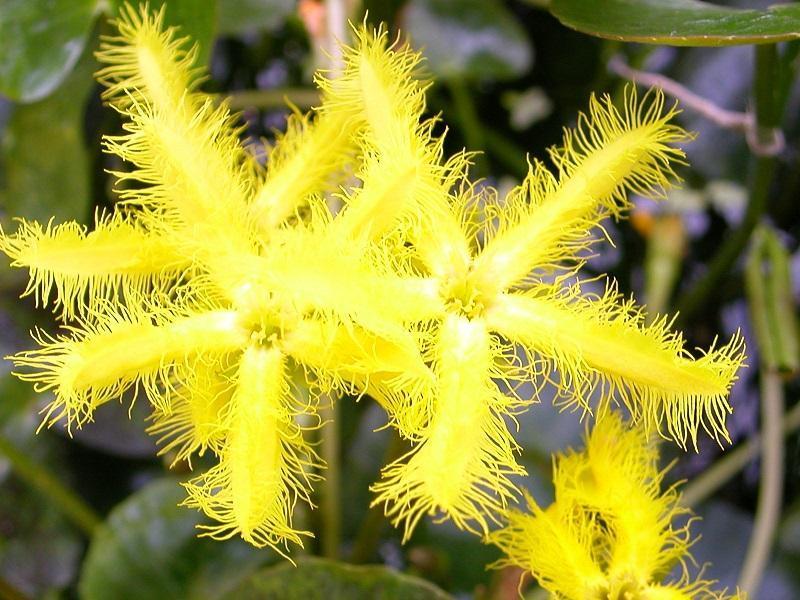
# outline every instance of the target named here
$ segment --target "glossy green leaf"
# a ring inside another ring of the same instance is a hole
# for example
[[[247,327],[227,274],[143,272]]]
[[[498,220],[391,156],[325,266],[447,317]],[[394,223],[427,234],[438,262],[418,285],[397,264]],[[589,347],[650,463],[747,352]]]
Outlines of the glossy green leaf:
[[[1,0],[0,9],[0,93],[20,102],[31,102],[44,98],[58,87],[72,70],[82,53],[90,33],[97,0]]]
[[[219,4],[219,16],[218,21],[219,33],[225,35],[234,35],[249,31],[258,30],[274,31],[280,28],[294,11],[296,7],[296,0],[225,0]]]
[[[257,567],[276,557],[275,553],[268,550],[258,550],[237,539],[220,542],[197,537],[196,525],[203,519],[197,512],[178,506],[186,495],[176,479],[166,478],[152,482],[117,506],[92,539],[82,570],[79,585],[80,597],[86,600],[137,600],[143,598],[215,598],[226,592]]]
[[[410,0],[404,12],[404,28],[417,48],[422,49],[426,58],[426,64],[435,75],[446,78],[463,77],[474,78],[507,79],[523,75],[531,66],[533,54],[532,46],[518,21],[499,0]]]
[[[96,66],[94,60],[87,56],[76,67],[57,94],[52,95],[38,102],[15,107],[0,144],[0,168],[2,172],[2,184],[0,188],[0,204],[11,215],[47,222],[52,216],[56,222],[76,219],[83,222],[90,211],[89,160],[83,133],[83,120],[86,101],[94,85],[92,74]]]
[[[207,65],[216,33],[216,28],[218,5],[217,0],[149,0],[149,8],[154,11],[166,3],[166,11],[165,20],[168,25],[179,27],[181,37],[189,36],[193,43],[197,43],[200,49],[199,58],[200,64]],[[113,13],[117,14],[121,7],[125,4],[125,0],[110,0]]]
[[[223,597],[228,600],[434,600],[448,600],[450,596],[425,580],[399,573],[382,566],[357,566],[316,558],[303,558],[296,566],[286,563],[261,570],[245,580],[236,588]]]
[[[682,46],[720,46],[746,44],[771,43],[800,38],[800,4],[777,4],[762,10],[732,8],[695,0],[603,0],[602,9],[598,3],[585,0],[551,0],[550,10],[562,23],[581,32],[600,37],[631,42],[652,43]]]

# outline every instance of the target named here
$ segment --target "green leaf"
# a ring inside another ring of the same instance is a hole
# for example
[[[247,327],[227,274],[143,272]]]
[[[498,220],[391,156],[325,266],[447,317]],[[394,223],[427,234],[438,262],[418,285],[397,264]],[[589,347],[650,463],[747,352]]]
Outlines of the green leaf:
[[[196,525],[202,520],[197,512],[177,505],[186,497],[183,489],[175,479],[167,478],[152,482],[116,507],[92,539],[79,582],[79,595],[86,600],[137,600],[143,598],[215,598],[240,582],[243,577],[276,556],[274,552],[256,549],[237,539],[221,542],[199,537]]]
[[[32,102],[43,98],[55,90],[72,70],[81,55],[89,37],[97,0],[1,0],[0,5],[0,88],[0,93],[20,102]]]
[[[236,35],[241,33],[260,29],[272,32],[282,27],[286,20],[295,10],[295,0],[226,0],[219,5],[219,33],[223,35]]]
[[[435,75],[447,78],[457,77],[503,79],[518,77],[526,72],[532,64],[533,51],[526,34],[515,18],[499,0],[411,0],[405,10],[405,28],[416,46],[424,51],[426,63]]]
[[[179,27],[179,37],[190,36],[192,44],[197,43],[200,50],[198,59],[200,65],[207,66],[216,32],[217,12],[217,0],[150,0],[149,5],[151,12],[158,9],[166,3],[165,23],[169,26]],[[126,0],[110,0],[112,11],[116,16]]]
[[[318,558],[303,558],[296,566],[286,563],[261,570],[244,581],[223,598],[230,600],[374,600],[448,600],[450,596],[427,581],[393,571],[383,566],[356,566]]]
[[[562,23],[581,32],[600,37],[631,42],[666,44],[677,46],[721,46],[747,44],[770,43],[800,38],[800,4],[786,4],[774,5],[762,10],[730,8],[696,0],[604,0],[601,10],[597,3],[584,0],[552,0],[550,10]]]
[[[57,94],[35,103],[15,107],[0,145],[0,162],[3,184],[0,188],[0,203],[9,215],[47,222],[52,217],[58,222],[76,219],[82,222],[89,213],[90,187],[89,181],[90,169],[87,150],[83,135],[83,119],[86,100],[94,85],[92,74],[97,64],[87,54],[80,62]]]

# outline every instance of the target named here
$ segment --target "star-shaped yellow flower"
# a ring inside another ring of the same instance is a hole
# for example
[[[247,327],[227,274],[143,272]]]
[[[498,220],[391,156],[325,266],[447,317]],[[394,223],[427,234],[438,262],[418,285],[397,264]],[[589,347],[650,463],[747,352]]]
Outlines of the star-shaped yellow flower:
[[[562,281],[577,269],[590,231],[606,215],[620,216],[627,207],[626,193],[660,194],[683,154],[671,145],[686,138],[657,92],[640,99],[629,91],[620,112],[607,99],[592,100],[589,112],[550,155],[558,170],[554,177],[537,161],[522,184],[501,200],[490,187],[477,188],[467,180],[468,154],[443,159],[443,139],[434,135],[435,120],[423,120],[425,83],[413,78],[421,57],[405,45],[389,45],[385,32],[358,28],[355,47],[346,49],[343,73],[318,77],[324,99],[314,115],[294,115],[262,168],[242,147],[229,109],[199,92],[194,50],[163,24],[163,14],[127,8],[117,23],[119,35],[106,39],[98,55],[106,100],[125,118],[124,134],[105,138],[105,149],[134,167],[116,174],[122,199],[111,215],[98,214],[92,232],[73,222],[55,226],[22,221],[15,235],[0,234],[0,248],[32,276],[28,290],[42,305],[52,301],[67,323],[63,336],[36,335],[42,348],[13,356],[21,377],[55,393],[44,420],[81,427],[99,406],[131,388],[143,391],[153,407],[150,430],[179,460],[212,451],[219,463],[187,484],[188,502],[216,521],[206,532],[217,539],[235,535],[282,552],[306,533],[292,528],[292,511],[297,499],[310,503],[311,483],[322,465],[304,433],[317,425],[318,392],[369,394],[386,409],[389,422],[416,445],[410,454],[386,468],[375,499],[409,535],[423,514],[442,514],[463,528],[485,532],[517,490],[508,475],[522,473],[505,419],[530,403],[512,395],[520,381],[555,381],[569,404],[587,409],[591,392],[601,390],[600,411],[616,400],[623,402],[637,419],[684,444],[702,429],[725,438],[726,395],[743,357],[740,337],[694,360],[663,318],[648,326],[637,309],[613,290],[597,299]]]

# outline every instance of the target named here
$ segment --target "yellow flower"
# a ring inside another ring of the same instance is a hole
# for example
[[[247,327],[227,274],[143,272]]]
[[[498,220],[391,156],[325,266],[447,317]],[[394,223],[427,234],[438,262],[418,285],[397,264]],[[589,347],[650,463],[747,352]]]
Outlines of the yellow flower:
[[[317,401],[320,392],[368,394],[385,407],[390,423],[415,444],[410,454],[386,467],[375,498],[409,537],[420,517],[435,513],[466,529],[485,532],[517,492],[508,476],[523,473],[506,420],[531,403],[512,393],[520,382],[555,380],[567,404],[587,410],[590,392],[600,389],[599,415],[613,402],[624,401],[638,420],[685,445],[701,428],[725,439],[726,395],[743,358],[741,338],[693,359],[665,318],[647,326],[632,301],[622,301],[612,285],[600,299],[583,295],[579,286],[562,284],[580,265],[580,253],[591,245],[589,233],[607,215],[622,216],[628,191],[658,196],[684,155],[672,145],[686,138],[658,91],[640,99],[629,89],[620,111],[607,99],[591,99],[589,112],[551,153],[557,175],[535,162],[524,182],[501,200],[490,187],[477,188],[468,181],[469,154],[443,157],[443,137],[434,135],[435,119],[424,120],[426,83],[413,78],[421,58],[406,45],[389,45],[385,30],[356,29],[356,46],[344,49],[345,66],[340,76],[318,75],[323,101],[314,115],[294,115],[262,168],[242,147],[234,115],[199,91],[194,49],[163,25],[163,13],[127,7],[98,53],[106,100],[124,117],[124,134],[105,138],[104,148],[133,166],[116,174],[122,200],[110,215],[98,214],[92,231],[76,223],[48,225],[22,221],[15,235],[0,233],[0,249],[31,275],[27,293],[57,309],[66,323],[62,336],[36,335],[42,348],[12,356],[22,378],[55,395],[43,422],[79,427],[91,420],[94,410],[131,388],[144,392],[153,407],[149,430],[180,461],[210,451],[219,463],[187,483],[188,501],[217,522],[203,528],[214,538],[236,535],[283,553],[307,534],[291,527],[295,501],[310,503],[311,483],[322,466],[298,423],[318,428]],[[310,396],[292,384],[304,377]]]
[[[678,506],[679,494],[673,487],[660,491],[664,472],[658,469],[658,450],[641,427],[629,428],[615,411],[597,421],[582,452],[570,451],[556,458],[554,475],[555,501],[544,510],[530,497],[526,497],[530,513],[509,509],[506,527],[489,534],[488,541],[497,545],[506,555],[495,566],[517,565],[532,573],[542,587],[558,598],[580,600],[587,598],[628,598],[686,600],[730,597],[711,590],[712,582],[690,577],[686,566],[691,560],[689,548],[693,542],[689,532],[690,510]],[[674,581],[663,581],[675,565],[680,565],[681,575]]]

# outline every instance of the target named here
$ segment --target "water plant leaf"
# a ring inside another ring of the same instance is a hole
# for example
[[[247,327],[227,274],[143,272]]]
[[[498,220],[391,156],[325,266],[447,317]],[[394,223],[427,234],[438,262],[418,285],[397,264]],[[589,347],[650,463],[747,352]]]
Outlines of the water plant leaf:
[[[0,93],[20,102],[31,102],[39,100],[53,92],[65,79],[78,61],[88,40],[97,4],[97,0],[4,0],[0,5]]]
[[[530,68],[533,58],[533,49],[524,31],[515,17],[498,0],[411,0],[405,10],[405,27],[416,46],[424,49],[427,65],[435,75],[447,78],[457,77],[501,79],[508,79],[522,75]]]
[[[149,5],[152,10],[156,10],[166,3],[165,25],[179,27],[179,37],[190,37],[193,43],[197,43],[199,47],[198,65],[204,65],[208,63],[216,32],[217,18],[219,7],[217,0],[158,0],[150,0]],[[125,4],[125,0],[110,0],[113,14],[117,14]]]
[[[15,106],[0,145],[0,156],[3,184],[0,188],[0,204],[13,216],[47,220],[52,216],[56,223],[73,219],[83,221],[89,213],[89,158],[83,135],[83,120],[85,101],[94,85],[91,74],[97,64],[87,56],[78,64],[63,85],[60,92],[34,103]]]
[[[218,4],[218,26],[220,34],[236,35],[245,32],[257,30],[275,31],[285,23],[287,17],[295,11],[295,0],[226,0]]]
[[[150,483],[115,508],[93,538],[83,565],[79,585],[79,596],[88,600],[155,598],[213,598],[226,591],[228,586],[235,586],[243,576],[273,557],[270,553],[259,552],[236,539],[222,543],[196,537],[196,526],[202,517],[177,505],[185,495],[175,479],[163,478]]]
[[[231,600],[319,600],[338,599],[361,600],[375,599],[388,600],[446,600],[452,597],[427,581],[391,570],[382,566],[358,566],[317,558],[304,558],[295,566],[287,563],[262,569],[247,579],[223,598]]]
[[[597,4],[583,0],[553,0],[550,6],[551,13],[569,27],[594,36],[624,41],[682,46],[722,46],[746,44],[772,43],[800,38],[800,4],[778,4],[762,9],[738,9],[696,0],[606,0],[599,11]]]

